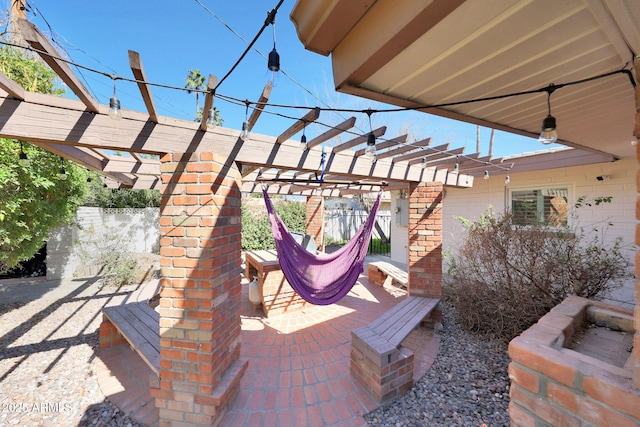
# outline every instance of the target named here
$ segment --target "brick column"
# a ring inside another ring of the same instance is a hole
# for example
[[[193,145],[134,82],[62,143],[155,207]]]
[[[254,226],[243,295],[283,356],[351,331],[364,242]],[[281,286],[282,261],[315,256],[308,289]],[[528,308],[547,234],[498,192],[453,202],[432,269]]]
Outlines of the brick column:
[[[436,298],[440,298],[442,289],[442,192],[443,188],[442,183],[436,182],[432,183],[409,183],[409,224],[408,231],[409,235],[408,262],[409,283],[408,288],[409,294]]]
[[[636,279],[635,284],[635,298],[634,321],[635,330],[633,356],[634,354],[633,377],[633,383],[636,388],[640,388],[640,279]],[[640,138],[640,86],[637,86],[635,95],[636,112],[634,130],[634,134],[636,138]],[[636,277],[640,277],[640,251],[636,250],[635,269]],[[636,71],[636,80],[640,80],[640,72],[638,68],[640,65],[640,58],[635,58],[634,63]],[[637,194],[636,211],[636,219],[640,221],[640,198]],[[640,247],[640,224],[636,224],[636,245]],[[640,192],[640,169],[637,172],[637,192]],[[637,158],[640,163],[640,143],[636,147]]]
[[[316,245],[320,251],[324,251],[324,198],[321,196],[308,196],[306,203],[306,233],[314,238]]]
[[[159,388],[151,390],[159,410],[161,427],[192,425],[217,425],[239,389],[239,382],[247,366],[246,361],[239,360],[240,346],[240,324],[239,309],[240,299],[241,205],[240,176],[237,170],[227,170],[214,153],[194,153],[190,154],[167,154],[161,158],[161,177],[166,186],[161,203],[160,230],[161,280],[160,303],[160,361]]]

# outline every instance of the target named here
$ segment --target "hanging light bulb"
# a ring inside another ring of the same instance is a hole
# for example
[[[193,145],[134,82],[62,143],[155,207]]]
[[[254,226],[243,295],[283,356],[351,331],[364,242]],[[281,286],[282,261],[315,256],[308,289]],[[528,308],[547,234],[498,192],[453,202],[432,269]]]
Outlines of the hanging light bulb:
[[[369,158],[372,162],[376,162],[376,149],[375,145],[376,141],[376,138],[372,130],[371,117],[373,110],[369,109],[365,111],[368,117],[370,128],[370,132],[367,137],[367,146],[365,149],[365,156]]]
[[[306,126],[306,120],[303,120],[304,125],[303,128],[303,133],[300,140],[300,147],[302,150],[306,150],[307,148],[307,138],[305,134]]]
[[[276,43],[275,22],[274,18],[272,22],[273,34],[273,39],[274,45],[273,50],[269,53],[268,58],[268,69],[273,72],[278,72],[280,69],[280,57],[276,49]]]
[[[59,170],[58,177],[59,180],[63,181],[67,179],[67,176],[65,168],[62,165]]]
[[[248,139],[250,135],[251,127],[251,125],[248,119],[248,109],[250,102],[251,101],[245,100],[245,104],[246,108],[245,113],[245,120],[242,124],[242,130],[240,135],[240,139],[244,141]]]
[[[376,159],[376,153],[375,140],[376,140],[375,136],[372,131],[368,134],[367,141],[367,146],[365,150],[365,156],[367,156],[373,163]]]
[[[421,165],[423,169],[427,168],[427,161],[426,157],[423,157],[422,160]]]
[[[632,134],[632,137],[631,142],[630,142],[632,146],[636,146],[638,144],[638,140],[636,136],[635,129],[634,130]]]
[[[538,139],[539,142],[546,145],[556,142],[558,136],[556,130],[556,119],[551,115],[550,104],[550,97],[552,92],[557,88],[552,84],[545,89],[548,94],[548,114],[543,121],[542,126],[541,133]]]
[[[485,170],[484,173],[484,178],[485,180],[489,179],[490,175],[489,177],[489,173],[488,170]]]
[[[19,164],[24,167],[28,167],[30,163],[30,162],[26,154],[23,150],[22,142],[20,142],[20,149],[19,160]]]
[[[509,184],[510,182],[510,177],[508,174],[505,178],[505,184]]]
[[[112,75],[113,85],[114,85],[113,90],[113,95],[110,99],[109,104],[109,110],[108,114],[111,119],[118,120],[122,118],[122,112],[120,102],[116,95],[116,77]]]
[[[459,163],[456,162],[454,166],[454,172],[458,172],[459,170]]]

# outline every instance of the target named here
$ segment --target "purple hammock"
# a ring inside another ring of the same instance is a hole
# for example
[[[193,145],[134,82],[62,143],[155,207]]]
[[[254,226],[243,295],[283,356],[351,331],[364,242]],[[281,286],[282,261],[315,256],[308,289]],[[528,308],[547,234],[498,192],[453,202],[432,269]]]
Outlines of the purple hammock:
[[[303,299],[312,304],[319,305],[328,305],[336,302],[346,295],[355,284],[359,276],[363,271],[363,266],[381,197],[380,193],[366,220],[360,227],[358,231],[348,243],[337,251],[329,254],[314,254],[309,252],[295,240],[275,211],[266,190],[263,190],[265,202],[270,221],[281,268],[290,285]]]

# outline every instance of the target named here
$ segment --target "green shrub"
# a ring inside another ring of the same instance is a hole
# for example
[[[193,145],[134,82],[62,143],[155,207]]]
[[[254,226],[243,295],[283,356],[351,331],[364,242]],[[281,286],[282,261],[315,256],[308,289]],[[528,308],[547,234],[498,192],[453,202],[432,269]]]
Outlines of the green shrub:
[[[252,250],[275,249],[275,244],[266,210],[259,214],[253,212],[243,204],[242,207],[242,251]],[[304,202],[294,202],[274,199],[273,201],[276,211],[290,232],[306,233],[305,223],[306,219],[306,206]]]
[[[598,229],[588,232],[577,226],[552,227],[541,223],[527,226],[513,224],[511,212],[499,215],[492,213],[484,214],[478,222],[463,221],[466,231],[465,239],[458,255],[449,259],[448,276],[443,291],[444,300],[454,306],[457,320],[469,330],[492,334],[509,341],[536,322],[539,318],[571,294],[588,298],[605,295],[631,277],[629,270],[631,263],[624,254],[621,239],[616,239],[612,245],[605,245]]]

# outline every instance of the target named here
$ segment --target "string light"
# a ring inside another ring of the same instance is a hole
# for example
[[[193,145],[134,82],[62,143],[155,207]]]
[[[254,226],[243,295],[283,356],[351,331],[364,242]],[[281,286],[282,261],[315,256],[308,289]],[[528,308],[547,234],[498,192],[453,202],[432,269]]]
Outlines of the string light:
[[[21,141],[20,144],[20,149],[19,160],[19,164],[24,167],[28,167],[30,163],[30,162],[27,155],[26,154],[23,150],[23,145]]]
[[[240,135],[240,139],[244,141],[245,141],[249,138],[251,129],[249,128],[251,127],[250,123],[248,119],[248,108],[250,104],[250,101],[246,100],[245,103],[246,107],[245,114],[245,120],[242,124],[242,130]]]
[[[217,124],[215,118],[215,112],[214,108],[212,108],[208,110],[207,125],[211,127],[215,127]]]
[[[367,137],[367,145],[365,150],[365,154],[372,162],[376,162],[376,146],[375,148],[376,139],[375,135],[372,129],[371,116],[374,110],[369,109],[365,111],[368,117],[370,128],[370,132]]]
[[[120,102],[116,95],[116,82],[117,76],[112,75],[111,77],[113,82],[113,95],[110,99],[109,104],[109,114],[108,112],[109,117],[115,120],[118,120],[122,118],[122,113],[121,109]]]
[[[300,147],[302,150],[306,150],[308,148],[307,145],[307,138],[305,134],[306,127],[307,123],[307,119],[303,119],[303,133],[300,140]]]
[[[490,176],[489,177],[489,173],[488,170],[485,170],[484,173],[484,179],[487,180],[488,180]]]
[[[61,156],[60,158],[61,166],[60,166],[58,175],[58,179],[62,181],[66,180],[67,179],[67,175],[66,171],[64,167],[64,160]]]
[[[505,180],[505,184],[509,184],[510,182],[510,176],[508,175],[506,175]]]
[[[269,53],[268,58],[268,69],[274,73],[280,71],[280,57],[276,49],[276,42],[275,21],[275,17],[271,23],[273,30],[273,50]]]
[[[427,163],[428,165],[427,159],[428,158],[424,157],[422,159],[421,165],[423,169],[427,168]]]
[[[546,88],[548,105],[548,114],[543,121],[542,126],[541,133],[538,139],[540,143],[547,145],[556,142],[558,136],[556,130],[556,119],[551,115],[550,98],[551,95],[556,89],[555,85],[551,84]]]

